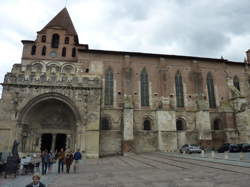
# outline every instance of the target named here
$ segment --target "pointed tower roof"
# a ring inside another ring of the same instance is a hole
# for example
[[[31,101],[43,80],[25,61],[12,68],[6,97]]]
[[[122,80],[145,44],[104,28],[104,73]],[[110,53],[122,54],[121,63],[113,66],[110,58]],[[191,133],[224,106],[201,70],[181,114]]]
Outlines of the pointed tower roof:
[[[61,27],[67,30],[69,34],[77,35],[77,33],[75,29],[69,14],[66,8],[63,8],[47,25],[40,31],[38,32],[42,32],[48,28],[54,27],[58,26],[56,27]]]

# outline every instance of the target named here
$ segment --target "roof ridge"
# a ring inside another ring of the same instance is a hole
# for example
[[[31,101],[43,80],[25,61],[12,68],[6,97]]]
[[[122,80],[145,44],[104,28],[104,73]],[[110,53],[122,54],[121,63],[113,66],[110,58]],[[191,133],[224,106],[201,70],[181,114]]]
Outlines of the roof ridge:
[[[69,34],[77,35],[77,33],[75,29],[72,21],[68,12],[67,8],[65,6],[48,24],[44,27],[38,32],[42,32],[47,29],[53,27],[58,26],[63,28],[68,31]]]

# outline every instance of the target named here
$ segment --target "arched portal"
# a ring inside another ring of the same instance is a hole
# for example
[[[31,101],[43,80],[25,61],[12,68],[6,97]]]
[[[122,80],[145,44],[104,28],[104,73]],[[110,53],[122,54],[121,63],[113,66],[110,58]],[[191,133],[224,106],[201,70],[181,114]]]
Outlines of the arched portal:
[[[185,144],[186,144],[187,140],[186,133],[187,126],[186,128],[186,121],[181,117],[180,117],[176,119],[176,124],[177,140],[177,148],[179,148]]]
[[[62,148],[67,149],[74,149],[76,133],[76,129],[77,123],[80,119],[78,111],[70,99],[60,94],[54,93],[48,93],[39,96],[35,98],[28,102],[22,110],[19,116],[18,121],[21,127],[21,146],[23,152],[38,152],[42,150],[46,150],[53,151],[58,150]]]

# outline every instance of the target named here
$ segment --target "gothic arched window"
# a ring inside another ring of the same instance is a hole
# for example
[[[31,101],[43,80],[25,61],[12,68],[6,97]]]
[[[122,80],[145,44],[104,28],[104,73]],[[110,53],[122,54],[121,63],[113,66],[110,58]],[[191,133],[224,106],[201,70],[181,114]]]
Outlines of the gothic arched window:
[[[65,42],[63,43],[68,44],[69,44],[69,37],[65,37]]]
[[[175,80],[176,92],[176,106],[179,107],[184,107],[184,99],[183,86],[181,73],[178,71],[175,76]]]
[[[182,119],[180,118],[176,120],[176,129],[177,131],[181,131],[186,129],[185,121]]]
[[[148,75],[146,69],[144,68],[141,73],[140,77],[141,89],[141,106],[149,106],[149,88]]]
[[[150,120],[146,119],[145,121],[144,119],[143,126],[143,130],[151,130],[151,124]]]
[[[66,55],[66,49],[67,48],[63,47],[62,52],[62,56],[65,57]]]
[[[110,127],[110,123],[108,119],[106,118],[102,118],[101,121],[101,130],[110,130],[111,128]]]
[[[31,49],[31,55],[35,55],[36,53],[36,46],[34,44]]]
[[[76,48],[72,48],[72,57],[75,57],[76,55]]]
[[[43,46],[42,51],[42,56],[45,56],[46,54],[46,46]]]
[[[240,92],[240,85],[239,80],[237,76],[234,76],[233,81],[234,87],[237,88]]]
[[[110,67],[106,72],[105,75],[105,91],[104,104],[107,105],[113,105],[113,73]]]
[[[59,46],[59,42],[60,36],[57,34],[53,34],[52,38],[51,47],[54,48],[58,48]]]
[[[207,75],[207,87],[208,91],[209,107],[212,108],[216,108],[216,103],[214,90],[214,86],[212,74],[209,72]]]

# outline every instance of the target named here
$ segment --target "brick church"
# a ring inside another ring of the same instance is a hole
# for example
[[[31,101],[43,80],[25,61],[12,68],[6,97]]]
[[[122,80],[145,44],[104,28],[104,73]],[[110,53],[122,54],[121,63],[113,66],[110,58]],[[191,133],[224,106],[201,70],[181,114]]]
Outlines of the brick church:
[[[196,144],[209,148],[216,148],[224,143],[250,143],[250,70],[247,65],[250,60],[250,51],[247,51],[247,59],[243,62],[238,62],[222,59],[135,52],[100,50],[91,49],[88,45],[79,43],[78,35],[66,8],[64,8],[43,28],[37,32],[36,40],[22,40],[23,48],[21,63],[14,64],[11,71],[6,74],[2,84],[3,90],[0,105],[0,151],[10,151],[14,140],[20,142],[19,151],[28,153],[41,151],[46,149],[54,151],[61,148],[74,150],[80,148],[89,157],[95,158],[110,155],[158,151],[175,151],[185,143]]]

